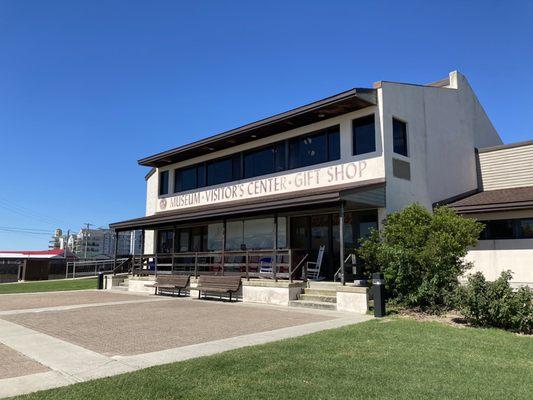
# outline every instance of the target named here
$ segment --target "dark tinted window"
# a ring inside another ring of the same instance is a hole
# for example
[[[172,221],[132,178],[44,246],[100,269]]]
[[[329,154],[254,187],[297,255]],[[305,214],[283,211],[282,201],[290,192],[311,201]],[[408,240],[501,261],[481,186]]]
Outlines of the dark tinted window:
[[[247,178],[263,175],[269,174],[275,172],[275,150],[273,146],[270,146],[265,148],[250,152],[244,153],[244,177]]]
[[[369,116],[358,119],[352,121],[353,137],[353,155],[358,155],[373,152],[376,150],[375,133],[375,126],[374,115]]]
[[[201,163],[203,164],[198,164],[197,169],[197,187],[202,187],[206,186],[206,168],[205,163]]]
[[[174,191],[177,192],[189,190],[197,188],[197,166],[191,167],[175,171],[175,184]]]
[[[173,231],[171,230],[160,230],[162,231],[158,231],[157,244],[157,253],[170,253],[172,252],[173,242]]]
[[[408,155],[407,140],[407,128],[406,123],[396,119],[393,119],[393,151],[398,154],[406,156]]]
[[[327,134],[323,130],[321,133],[299,137],[290,140],[289,145],[290,168],[298,168],[325,162],[328,161],[327,142]]]
[[[522,238],[533,238],[533,218],[531,219],[527,219],[519,220],[519,236]]]
[[[238,155],[210,162],[207,165],[207,185],[215,185],[225,183],[234,180],[240,179],[240,153]]]
[[[490,221],[482,221],[485,225],[484,231],[482,233],[481,238],[484,239],[496,240],[501,239],[509,239],[514,238],[513,220],[494,220]]]
[[[160,173],[159,180],[159,194],[161,195],[165,195],[169,193],[169,171],[164,171]]]
[[[340,137],[339,126],[335,126],[337,127],[328,128],[328,161],[336,160],[340,159]]]
[[[285,169],[285,142],[275,144],[260,149],[247,152],[244,153],[244,178],[248,178],[258,176],[274,173]]]

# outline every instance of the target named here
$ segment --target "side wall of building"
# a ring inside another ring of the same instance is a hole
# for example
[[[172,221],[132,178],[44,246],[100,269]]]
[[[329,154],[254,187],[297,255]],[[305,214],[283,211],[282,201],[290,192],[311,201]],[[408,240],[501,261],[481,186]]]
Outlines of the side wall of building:
[[[419,203],[431,209],[434,203],[474,190],[478,188],[475,149],[481,144],[491,143],[493,145],[501,144],[501,140],[482,108],[478,100],[464,76],[453,71],[450,75],[450,84],[446,87],[438,87],[411,85],[384,82],[380,91],[380,100],[384,138],[384,151],[387,182],[387,212],[395,211],[415,202]],[[408,157],[393,153],[392,118],[400,119],[408,124]],[[393,173],[393,158],[410,163],[411,180],[396,178]]]

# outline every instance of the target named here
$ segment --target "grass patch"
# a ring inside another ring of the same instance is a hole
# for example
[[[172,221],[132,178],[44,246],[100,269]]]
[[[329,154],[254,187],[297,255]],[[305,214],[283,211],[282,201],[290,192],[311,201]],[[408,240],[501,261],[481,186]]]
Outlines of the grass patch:
[[[205,399],[372,399],[406,399],[423,398],[437,399],[494,398],[530,399],[533,392],[533,339],[498,330],[465,328],[461,329],[434,322],[421,322],[401,318],[383,319],[265,345],[236,350],[208,357],[155,367],[131,373],[37,393],[19,398],[24,399]]]
[[[54,280],[17,283],[9,284],[0,284],[0,294],[26,293],[41,292],[75,290],[79,290],[96,289],[97,285],[97,278],[88,278],[86,279]]]

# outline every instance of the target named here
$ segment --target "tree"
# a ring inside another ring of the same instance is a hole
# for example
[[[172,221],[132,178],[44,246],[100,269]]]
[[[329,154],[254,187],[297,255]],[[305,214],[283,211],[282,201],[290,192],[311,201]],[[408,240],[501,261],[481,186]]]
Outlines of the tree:
[[[412,308],[419,308],[425,311],[438,312],[453,305],[453,300],[458,284],[458,278],[471,267],[463,259],[467,252],[467,247],[475,245],[484,226],[473,219],[463,218],[447,207],[438,207],[432,213],[421,205],[413,204],[398,212],[390,214],[385,221],[381,231],[373,231],[369,237],[362,240],[358,254],[368,272],[380,271],[384,273],[387,291],[390,299],[397,304]]]

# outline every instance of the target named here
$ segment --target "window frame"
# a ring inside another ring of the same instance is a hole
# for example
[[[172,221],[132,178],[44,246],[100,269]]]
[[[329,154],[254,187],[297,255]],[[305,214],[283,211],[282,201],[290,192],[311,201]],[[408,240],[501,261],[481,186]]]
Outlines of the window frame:
[[[170,192],[170,170],[159,171],[158,190],[159,196],[164,196],[169,194]],[[163,176],[166,176],[166,190],[167,191],[163,192],[163,186],[162,184],[163,180]]]
[[[375,113],[371,113],[366,115],[355,118],[351,120],[352,142],[352,156],[363,156],[375,153],[377,150],[376,126],[376,117]],[[370,151],[361,152],[357,152],[357,145],[355,129],[356,125],[355,126],[356,121],[368,120],[372,118],[374,127],[373,132],[373,149]]]
[[[409,125],[408,122],[401,118],[394,116],[393,115],[392,120],[392,149],[394,154],[402,157],[409,158],[411,153],[410,150],[409,129]],[[395,122],[399,122],[405,126],[405,152],[406,154],[401,153],[396,151],[395,146],[395,139],[394,130]]]

